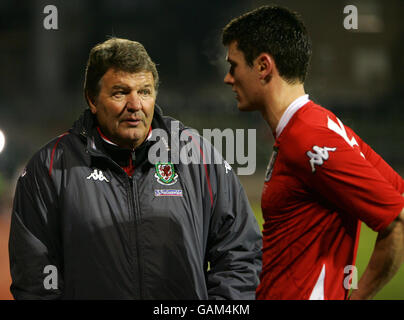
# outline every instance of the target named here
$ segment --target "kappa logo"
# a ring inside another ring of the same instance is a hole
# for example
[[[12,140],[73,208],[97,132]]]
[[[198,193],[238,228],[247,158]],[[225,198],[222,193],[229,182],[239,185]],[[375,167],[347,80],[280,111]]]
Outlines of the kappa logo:
[[[317,146],[313,146],[313,151],[315,152],[309,151],[305,154],[311,159],[309,160],[312,170],[313,174],[316,170],[315,165],[322,166],[324,162],[325,161],[329,159],[329,153],[327,152],[331,151],[333,152],[337,149],[334,147],[335,148],[324,147],[322,148]]]
[[[228,171],[231,171],[232,169],[232,168],[226,160],[224,160],[224,164],[226,172],[227,175]]]
[[[94,170],[86,179],[88,180],[92,179],[96,181],[104,181],[108,182],[110,181],[106,178],[101,170],[94,169]]]

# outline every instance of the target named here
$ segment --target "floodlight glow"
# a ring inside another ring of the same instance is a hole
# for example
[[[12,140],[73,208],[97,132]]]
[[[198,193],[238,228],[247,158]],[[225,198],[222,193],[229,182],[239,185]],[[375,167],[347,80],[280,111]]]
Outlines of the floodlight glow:
[[[0,154],[3,150],[5,145],[5,137],[2,131],[0,129]]]

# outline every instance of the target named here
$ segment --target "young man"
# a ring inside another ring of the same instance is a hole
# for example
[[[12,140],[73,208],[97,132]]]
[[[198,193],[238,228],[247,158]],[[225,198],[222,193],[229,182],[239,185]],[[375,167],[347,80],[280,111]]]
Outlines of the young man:
[[[213,147],[176,120],[165,116],[155,104],[158,84],[158,75],[156,67],[141,44],[133,41],[113,38],[91,49],[87,65],[84,90],[89,107],[68,132],[54,139],[34,155],[18,182],[12,215],[9,246],[12,281],[11,292],[18,299],[254,299],[261,265],[261,234],[245,193],[235,173],[224,164],[202,161],[187,164],[173,160],[174,150],[182,147],[189,142],[177,139],[184,133],[197,148],[215,153]],[[157,143],[155,135],[162,131],[174,139],[166,142],[168,161],[151,163],[151,154]],[[173,132],[176,125],[179,132]]]
[[[404,191],[404,181],[391,167],[349,128],[343,124],[334,114],[311,101],[303,88],[311,53],[311,44],[304,24],[296,14],[284,8],[265,6],[234,19],[224,28],[222,42],[228,49],[227,60],[230,64],[230,70],[224,80],[235,91],[240,111],[259,111],[272,130],[275,140],[274,150],[267,169],[262,197],[262,210],[265,221],[263,229],[263,268],[257,293],[257,299],[348,299],[347,272],[354,265],[360,230],[360,220],[379,233],[371,259],[356,289],[352,292],[351,299],[370,299],[387,283],[400,267],[404,258],[404,199],[401,195]]]

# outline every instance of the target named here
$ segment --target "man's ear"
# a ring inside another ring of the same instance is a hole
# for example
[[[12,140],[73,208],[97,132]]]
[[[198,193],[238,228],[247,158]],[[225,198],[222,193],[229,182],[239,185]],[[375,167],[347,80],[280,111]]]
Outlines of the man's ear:
[[[92,113],[95,114],[96,114],[97,109],[95,104],[89,96],[87,91],[85,94],[86,99]]]
[[[266,53],[261,53],[256,59],[256,65],[258,69],[259,75],[259,79],[262,80],[269,81],[269,80],[272,76],[272,74],[274,70],[274,61],[271,55],[270,55]]]

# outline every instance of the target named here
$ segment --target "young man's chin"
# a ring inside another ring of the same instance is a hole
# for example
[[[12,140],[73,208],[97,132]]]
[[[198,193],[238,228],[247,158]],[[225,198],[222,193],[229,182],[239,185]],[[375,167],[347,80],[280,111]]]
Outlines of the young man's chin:
[[[250,105],[240,103],[239,101],[237,105],[237,106],[239,110],[239,111],[246,112],[255,111],[254,107]]]

